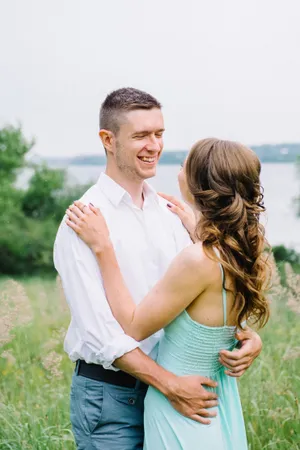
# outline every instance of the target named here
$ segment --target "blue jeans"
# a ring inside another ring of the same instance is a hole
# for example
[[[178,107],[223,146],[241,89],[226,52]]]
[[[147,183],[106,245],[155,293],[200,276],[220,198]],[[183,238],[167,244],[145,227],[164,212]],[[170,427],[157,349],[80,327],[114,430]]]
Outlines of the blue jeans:
[[[129,388],[117,386],[83,377],[74,373],[72,379],[70,404],[72,429],[75,437],[77,448],[79,450],[142,450],[143,446],[144,433],[143,424],[144,400],[146,393],[145,388],[141,389],[138,381],[135,388]]]

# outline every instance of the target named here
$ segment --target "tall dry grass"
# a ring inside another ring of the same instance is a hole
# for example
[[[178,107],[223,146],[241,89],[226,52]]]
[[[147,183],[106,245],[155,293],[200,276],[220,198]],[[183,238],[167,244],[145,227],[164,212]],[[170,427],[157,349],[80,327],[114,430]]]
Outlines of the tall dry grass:
[[[63,339],[69,319],[69,314],[65,304],[59,283],[48,279],[36,278],[19,281],[4,279],[0,281],[0,449],[68,450],[75,449],[69,421],[69,389],[73,365],[64,353],[62,347]],[[261,332],[264,345],[263,353],[240,381],[240,389],[250,450],[300,450],[300,409],[299,405],[300,387],[300,276],[295,274],[290,265],[285,265],[283,277],[284,285],[280,282],[279,272],[275,272],[271,301],[272,317],[266,328]]]
[[[22,281],[2,280],[0,284],[1,295],[0,300],[0,316],[5,318],[1,323],[1,331],[4,330],[0,355],[0,449],[29,449],[66,450],[75,448],[69,421],[69,387],[73,366],[62,350],[62,344],[69,318],[69,314],[61,294],[60,288],[54,280],[40,279],[31,279]]]

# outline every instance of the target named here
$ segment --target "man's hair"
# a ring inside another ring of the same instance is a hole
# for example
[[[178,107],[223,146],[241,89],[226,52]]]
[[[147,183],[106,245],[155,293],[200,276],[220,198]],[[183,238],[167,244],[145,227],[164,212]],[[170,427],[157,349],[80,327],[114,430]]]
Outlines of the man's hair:
[[[100,129],[105,129],[111,131],[115,134],[117,134],[120,128],[120,124],[123,113],[139,109],[144,109],[149,110],[153,108],[161,109],[161,104],[151,95],[143,91],[133,88],[122,88],[109,93],[101,106],[100,111],[99,123]]]

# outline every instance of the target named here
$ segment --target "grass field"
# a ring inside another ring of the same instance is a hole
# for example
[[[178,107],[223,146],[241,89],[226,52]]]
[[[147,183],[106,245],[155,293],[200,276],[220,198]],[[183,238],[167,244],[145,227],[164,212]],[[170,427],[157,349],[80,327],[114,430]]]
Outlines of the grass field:
[[[67,450],[75,449],[69,421],[69,389],[73,365],[63,353],[62,344],[65,331],[68,324],[69,314],[62,297],[58,284],[53,280],[38,278],[15,281],[2,278],[0,282],[0,449],[22,450],[27,449]],[[276,287],[272,302],[272,317],[266,328],[261,333],[265,348],[260,357],[242,378],[239,384],[245,419],[250,450],[300,450],[300,407],[299,403],[300,391],[300,283],[299,276],[290,273],[290,288]]]

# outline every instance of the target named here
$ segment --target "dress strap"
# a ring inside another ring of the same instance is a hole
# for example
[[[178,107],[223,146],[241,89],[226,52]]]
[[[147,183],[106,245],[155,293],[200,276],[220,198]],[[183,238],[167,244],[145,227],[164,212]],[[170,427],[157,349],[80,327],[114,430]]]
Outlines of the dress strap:
[[[218,263],[221,271],[222,279],[222,294],[223,312],[223,317],[224,325],[226,325],[227,321],[227,293],[225,287],[225,274],[224,269],[221,263]],[[220,254],[218,249],[214,248],[214,251],[219,258],[220,256]]]
[[[225,276],[224,269],[221,263],[219,263],[220,268],[222,276],[222,295],[223,311],[223,315],[224,325],[226,325],[227,319],[227,293],[225,287]]]

